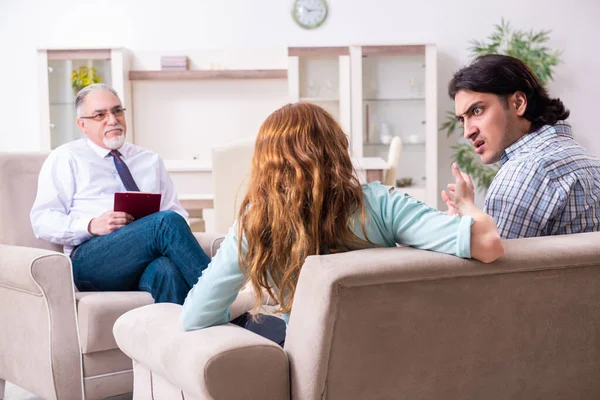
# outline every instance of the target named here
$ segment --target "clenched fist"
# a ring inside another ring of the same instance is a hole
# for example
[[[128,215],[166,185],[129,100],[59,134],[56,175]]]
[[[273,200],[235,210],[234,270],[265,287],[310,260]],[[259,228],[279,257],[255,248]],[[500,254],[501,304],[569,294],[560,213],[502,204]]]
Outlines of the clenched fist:
[[[131,215],[124,212],[108,211],[100,216],[91,220],[88,227],[88,231],[93,235],[100,236],[109,234],[118,229],[119,229],[132,222],[134,219]]]

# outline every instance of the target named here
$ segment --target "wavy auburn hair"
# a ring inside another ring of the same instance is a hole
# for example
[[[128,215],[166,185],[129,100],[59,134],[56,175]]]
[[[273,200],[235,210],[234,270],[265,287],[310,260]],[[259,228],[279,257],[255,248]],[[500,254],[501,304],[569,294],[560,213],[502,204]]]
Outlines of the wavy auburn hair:
[[[238,218],[238,246],[240,266],[257,293],[256,310],[263,304],[262,287],[274,299],[279,301],[279,312],[290,312],[300,270],[307,256],[351,250],[369,243],[354,234],[352,229],[353,215],[359,211],[362,230],[366,237],[364,208],[362,187],[356,175],[348,152],[349,140],[339,125],[330,114],[321,107],[308,103],[297,103],[286,105],[272,113],[263,123],[257,135],[248,190],[240,206]],[[242,253],[242,236],[247,240],[247,251]]]

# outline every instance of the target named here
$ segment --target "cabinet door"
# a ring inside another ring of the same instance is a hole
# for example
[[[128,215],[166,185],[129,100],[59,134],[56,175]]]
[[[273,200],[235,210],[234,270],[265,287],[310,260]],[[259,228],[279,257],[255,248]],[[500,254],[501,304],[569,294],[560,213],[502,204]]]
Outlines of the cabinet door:
[[[288,66],[288,76],[290,100],[294,102],[299,101],[309,102],[321,106],[333,115],[347,134],[351,135],[350,88],[350,64],[349,49],[345,47],[308,47],[304,48],[288,48],[288,55],[289,59]]]
[[[126,108],[128,97],[126,93],[123,52],[119,50],[99,49],[101,50],[40,50],[38,55],[40,86],[41,134],[40,146],[42,150],[50,150],[83,136],[76,122],[76,116],[75,102],[78,89],[73,87],[73,74],[81,73],[82,68],[93,69],[100,81],[115,89],[120,96]],[[87,75],[83,83],[88,84],[94,83]]]
[[[354,154],[360,157],[378,157],[388,160],[392,159],[389,145],[393,137],[398,136],[402,142],[402,150],[396,170],[395,180],[398,186],[410,194],[435,206],[436,200],[431,194],[437,192],[437,153],[435,101],[429,98],[438,94],[430,88],[436,84],[430,80],[432,76],[429,70],[430,53],[425,45],[365,46],[352,48],[352,99],[353,133],[352,141]]]

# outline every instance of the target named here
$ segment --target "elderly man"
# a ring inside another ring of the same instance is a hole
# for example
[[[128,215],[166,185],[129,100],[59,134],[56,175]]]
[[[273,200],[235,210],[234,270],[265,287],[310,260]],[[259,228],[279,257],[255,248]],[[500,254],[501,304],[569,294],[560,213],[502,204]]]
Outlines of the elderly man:
[[[569,112],[558,98],[551,98],[528,66],[516,58],[500,55],[489,55],[478,58],[473,64],[458,71],[449,84],[449,95],[455,102],[456,118],[464,127],[464,137],[471,141],[482,162],[486,165],[500,161],[502,165],[487,193],[484,210],[496,220],[501,237],[514,238],[566,234],[600,230],[600,160],[589,153],[573,139],[570,126],[563,121],[569,117]],[[453,205],[446,193],[441,193],[451,212]],[[448,188],[453,191],[452,183]]]
[[[155,153],[125,142],[126,131],[125,110],[116,92],[104,84],[93,84],[81,90],[76,98],[77,124],[86,137],[60,146],[49,155],[40,172],[37,196],[30,215],[34,233],[38,238],[62,245],[72,261],[75,284],[81,291],[121,291],[142,290],[151,293],[156,302],[170,302],[182,304],[188,292],[210,261],[192,234],[186,219],[188,214],[180,205],[172,182],[160,157]],[[141,191],[161,194],[160,211],[137,220],[127,213],[113,211],[114,192]]]

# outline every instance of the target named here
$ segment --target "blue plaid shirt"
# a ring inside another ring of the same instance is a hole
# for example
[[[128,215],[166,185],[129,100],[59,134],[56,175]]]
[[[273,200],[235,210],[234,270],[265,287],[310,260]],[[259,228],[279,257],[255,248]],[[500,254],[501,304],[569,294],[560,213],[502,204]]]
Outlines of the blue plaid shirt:
[[[501,156],[501,168],[491,184],[485,202],[484,211],[493,217],[497,224],[502,238],[515,238],[567,234],[600,230],[600,160],[589,153],[573,139],[570,126],[562,122],[552,125],[546,125],[534,132],[527,134],[507,148]]]

